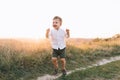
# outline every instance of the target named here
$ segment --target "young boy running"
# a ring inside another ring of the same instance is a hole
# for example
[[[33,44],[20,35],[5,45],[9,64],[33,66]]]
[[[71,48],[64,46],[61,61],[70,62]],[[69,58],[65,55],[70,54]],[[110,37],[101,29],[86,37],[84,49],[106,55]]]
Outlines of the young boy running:
[[[53,29],[47,29],[46,32],[46,38],[50,38],[51,39],[51,43],[53,51],[52,56],[52,62],[54,66],[55,69],[54,74],[55,75],[57,75],[58,71],[58,58],[59,56],[62,64],[62,74],[65,75],[67,74],[65,66],[66,64],[66,59],[65,61],[66,54],[65,53],[66,47],[65,38],[69,38],[70,36],[69,29],[64,30],[60,28],[62,24],[62,18],[58,16],[55,16],[53,19]]]

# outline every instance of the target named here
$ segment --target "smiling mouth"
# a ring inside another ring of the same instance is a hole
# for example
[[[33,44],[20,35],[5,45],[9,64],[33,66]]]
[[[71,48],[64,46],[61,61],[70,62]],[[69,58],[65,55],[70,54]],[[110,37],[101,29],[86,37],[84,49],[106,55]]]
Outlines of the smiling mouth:
[[[53,27],[57,27],[57,25],[53,25]]]

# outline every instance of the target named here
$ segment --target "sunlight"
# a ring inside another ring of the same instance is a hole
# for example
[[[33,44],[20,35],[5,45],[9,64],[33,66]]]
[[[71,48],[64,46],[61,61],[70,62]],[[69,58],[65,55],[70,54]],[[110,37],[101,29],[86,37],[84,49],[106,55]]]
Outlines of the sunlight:
[[[71,0],[72,1],[65,0],[67,1],[62,0],[58,1],[54,0],[48,1],[46,4],[46,0],[44,1],[37,0],[35,1],[23,1],[25,0],[18,1],[14,1],[14,0],[6,2],[7,1],[1,0],[0,3],[0,8],[1,12],[0,19],[0,38],[29,38],[36,39],[45,38],[45,33],[46,29],[52,27],[52,18],[57,15],[63,18],[63,25],[61,26],[69,28],[71,33],[71,37],[79,37],[88,38],[105,37],[109,37],[113,35],[118,34],[120,33],[119,29],[120,25],[120,9],[119,11],[120,6],[120,2],[117,0],[102,0],[98,1],[92,0],[93,1],[85,0],[86,1],[80,0],[75,0],[77,1]],[[58,4],[54,4],[55,2],[60,3]],[[65,5],[69,2],[69,4]],[[58,6],[57,8],[54,6]],[[67,9],[67,14],[66,12]]]

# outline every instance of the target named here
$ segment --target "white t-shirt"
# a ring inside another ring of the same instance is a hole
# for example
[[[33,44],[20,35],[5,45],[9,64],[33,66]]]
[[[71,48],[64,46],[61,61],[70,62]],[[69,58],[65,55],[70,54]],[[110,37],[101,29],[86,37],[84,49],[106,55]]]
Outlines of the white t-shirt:
[[[66,33],[66,31],[60,28],[58,30],[54,29],[50,29],[49,37],[50,37],[53,50],[54,49],[58,49],[58,48],[62,49],[66,47],[65,37],[66,39],[68,36]]]

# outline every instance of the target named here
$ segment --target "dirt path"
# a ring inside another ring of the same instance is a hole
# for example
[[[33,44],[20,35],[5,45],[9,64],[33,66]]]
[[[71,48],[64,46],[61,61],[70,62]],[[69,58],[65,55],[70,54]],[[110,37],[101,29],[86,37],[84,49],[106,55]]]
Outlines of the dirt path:
[[[84,70],[88,68],[92,68],[91,67],[103,65],[114,61],[120,60],[120,56],[115,56],[117,57],[112,57],[108,59],[104,59],[97,61],[97,63],[90,65],[92,66],[82,67],[84,68],[80,67],[82,68],[77,68],[74,70],[68,71],[67,74],[68,75],[72,73],[73,72],[80,70]],[[60,74],[57,76],[52,76],[48,74],[45,75],[37,78],[37,80],[53,80],[61,76],[61,74]]]

